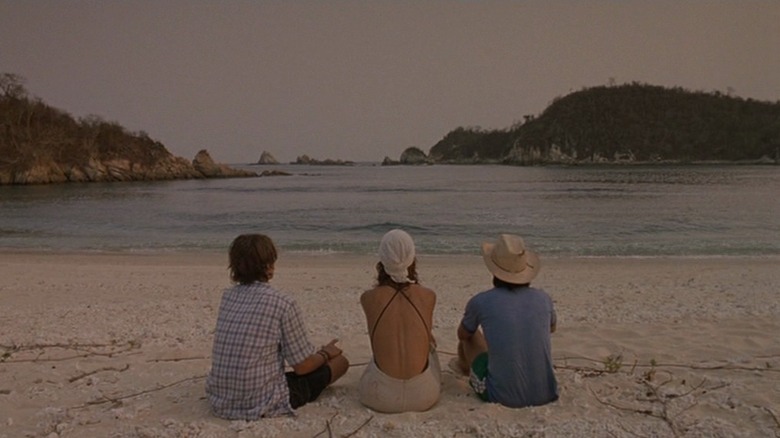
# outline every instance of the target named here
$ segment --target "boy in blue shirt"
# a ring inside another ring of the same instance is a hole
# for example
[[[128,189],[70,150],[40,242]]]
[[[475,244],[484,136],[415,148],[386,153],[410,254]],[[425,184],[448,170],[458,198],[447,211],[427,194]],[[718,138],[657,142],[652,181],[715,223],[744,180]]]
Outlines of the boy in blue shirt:
[[[467,303],[463,318],[457,332],[459,340],[457,365],[464,375],[469,374],[471,386],[482,400],[501,404],[510,407],[522,407],[546,404],[558,399],[558,390],[552,362],[550,334],[556,329],[556,315],[552,300],[548,294],[540,289],[530,287],[530,281],[539,273],[540,265],[538,256],[526,248],[521,237],[502,233],[496,243],[484,243],[482,247],[483,258],[488,269],[493,275],[493,288],[475,295]]]

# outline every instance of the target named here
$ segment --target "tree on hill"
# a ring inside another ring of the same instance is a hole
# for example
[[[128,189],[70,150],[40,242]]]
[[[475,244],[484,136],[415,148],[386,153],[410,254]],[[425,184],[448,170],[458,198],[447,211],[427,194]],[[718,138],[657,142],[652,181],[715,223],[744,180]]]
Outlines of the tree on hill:
[[[438,161],[476,162],[485,161],[499,161],[506,155],[510,141],[509,132],[504,130],[484,130],[478,127],[459,127],[449,133],[431,148],[429,156]]]

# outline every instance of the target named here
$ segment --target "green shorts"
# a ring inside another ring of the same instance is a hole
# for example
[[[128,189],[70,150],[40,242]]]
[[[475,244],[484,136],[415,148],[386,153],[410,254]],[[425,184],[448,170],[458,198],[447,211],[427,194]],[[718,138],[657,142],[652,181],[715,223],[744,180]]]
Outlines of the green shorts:
[[[484,401],[489,401],[487,391],[486,382],[486,378],[488,374],[488,352],[482,352],[474,360],[471,365],[469,381],[470,385],[480,399]]]

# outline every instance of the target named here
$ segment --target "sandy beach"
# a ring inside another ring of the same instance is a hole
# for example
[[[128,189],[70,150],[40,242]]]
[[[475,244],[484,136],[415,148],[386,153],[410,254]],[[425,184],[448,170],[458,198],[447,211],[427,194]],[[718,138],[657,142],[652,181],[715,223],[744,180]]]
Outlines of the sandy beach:
[[[481,402],[471,394],[465,379],[454,374],[447,366],[456,349],[455,331],[467,298],[488,287],[490,278],[479,256],[418,256],[420,280],[438,293],[434,330],[444,371],[441,401],[432,409],[423,413],[380,414],[363,407],[357,400],[357,382],[370,355],[367,331],[357,298],[373,282],[375,257],[281,254],[273,284],[296,298],[302,308],[312,340],[316,345],[338,337],[352,365],[346,376],[313,403],[298,410],[296,416],[248,422],[222,420],[211,416],[204,394],[204,378],[209,369],[212,333],[222,290],[229,284],[225,254],[109,254],[10,252],[0,253],[0,437],[293,437],[460,436],[763,437],[780,436],[780,260],[776,258],[543,258],[543,271],[534,283],[553,296],[558,314],[558,330],[553,336],[553,352],[561,393],[560,401],[538,408],[512,409]]]

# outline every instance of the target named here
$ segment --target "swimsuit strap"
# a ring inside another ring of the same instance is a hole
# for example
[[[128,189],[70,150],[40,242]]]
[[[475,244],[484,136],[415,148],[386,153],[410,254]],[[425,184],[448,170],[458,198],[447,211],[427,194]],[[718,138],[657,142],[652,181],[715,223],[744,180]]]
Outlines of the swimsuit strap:
[[[425,320],[425,319],[419,310],[409,297],[401,290],[401,294],[413,308],[418,315],[426,329],[426,333],[430,333],[430,330]]]
[[[375,321],[371,331],[370,337],[372,342],[373,342],[373,337],[376,330],[377,326],[383,315],[389,306],[395,298],[400,292],[401,291],[400,289],[396,289],[394,294],[391,298],[385,305],[379,315]]]
[[[392,302],[399,294],[405,298],[413,308],[420,318],[422,322],[426,329],[427,333],[430,333],[430,329],[429,329],[425,319],[417,307],[405,293],[406,287],[399,289],[395,289],[395,292],[385,305],[379,315],[375,321],[371,330],[370,338],[373,343],[373,337],[379,322],[387,309]]]

